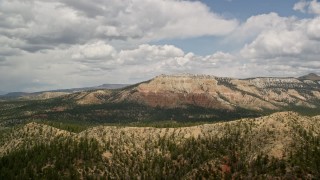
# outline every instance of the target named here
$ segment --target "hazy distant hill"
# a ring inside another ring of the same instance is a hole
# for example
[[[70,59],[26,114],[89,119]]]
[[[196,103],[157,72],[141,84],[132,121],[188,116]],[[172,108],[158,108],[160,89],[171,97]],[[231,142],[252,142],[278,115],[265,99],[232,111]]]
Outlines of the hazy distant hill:
[[[4,95],[8,93],[4,91],[0,91],[0,95]]]
[[[305,80],[320,81],[320,76],[316,75],[318,74],[311,73],[310,74],[303,76],[299,77],[299,79]]]
[[[117,89],[125,87],[131,85],[129,84],[105,84],[101,85],[92,87],[76,88],[68,89],[61,89],[49,91],[45,91],[48,92],[67,92],[71,93],[83,91],[88,91],[98,89]]]
[[[78,88],[66,89],[61,89],[45,91],[28,93],[26,92],[12,92],[1,95],[0,93],[0,99],[14,99],[18,98],[27,99],[43,99],[57,97],[59,96],[77,92],[87,91],[99,89],[116,89],[125,87],[129,85],[130,84],[103,84],[103,85],[91,87]]]
[[[7,93],[5,94],[0,96],[1,99],[2,97],[5,98],[5,97],[10,98],[23,96],[28,95],[31,93],[21,92],[9,92],[11,93]]]

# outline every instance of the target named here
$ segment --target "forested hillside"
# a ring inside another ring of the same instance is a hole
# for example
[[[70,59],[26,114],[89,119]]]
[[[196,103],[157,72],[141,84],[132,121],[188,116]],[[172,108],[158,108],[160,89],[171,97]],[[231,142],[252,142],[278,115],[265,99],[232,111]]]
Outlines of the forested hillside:
[[[17,179],[28,177],[32,179],[71,179],[80,178],[95,179],[99,178],[118,179],[156,179],[160,178],[171,179],[182,179],[209,178],[217,179],[246,178],[285,178],[294,179],[299,178],[316,179],[320,178],[320,121],[319,116],[314,117],[302,116],[292,112],[285,112],[259,118],[243,119],[236,121],[175,128],[135,127],[111,126],[98,126],[76,133],[55,128],[44,124],[30,123],[13,130],[1,131],[1,148],[0,169],[1,179]]]

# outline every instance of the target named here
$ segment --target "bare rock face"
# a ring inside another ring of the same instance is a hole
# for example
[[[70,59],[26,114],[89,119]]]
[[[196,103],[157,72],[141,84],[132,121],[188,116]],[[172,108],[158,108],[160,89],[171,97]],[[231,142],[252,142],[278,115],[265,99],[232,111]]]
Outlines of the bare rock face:
[[[71,99],[75,100],[76,103],[80,105],[81,105],[100,104],[106,102],[106,100],[109,96],[111,93],[111,91],[109,90],[95,90],[97,91],[87,92],[80,92],[72,94],[68,96],[67,95],[67,99]]]
[[[320,85],[316,82],[308,80],[301,80],[294,78],[262,78],[240,79],[225,78],[203,75],[174,75],[170,76],[162,75],[151,80],[120,92],[118,96],[114,101],[132,101],[142,103],[154,107],[162,107],[166,108],[185,107],[189,105],[217,109],[233,110],[239,107],[252,110],[262,110],[266,109],[273,110],[278,110],[284,107],[293,105],[298,106],[315,107],[319,104],[320,94]]]
[[[250,110],[280,110],[286,107],[293,106],[313,108],[317,108],[320,104],[320,84],[316,81],[308,80],[304,80],[296,78],[276,78],[272,77],[243,79],[239,79],[219,77],[204,75],[160,75],[149,81],[118,90],[97,90],[93,91],[76,93],[68,95],[66,99],[74,99],[79,105],[98,104],[109,102],[133,102],[147,105],[152,107],[171,108],[184,108],[190,106],[202,107],[206,108],[232,111],[240,108]]]
[[[148,83],[142,84],[137,87],[137,91],[133,97],[140,101],[145,101],[145,103],[151,106],[170,107],[180,107],[186,105],[192,105],[213,108],[234,109],[229,103],[224,100],[220,98],[219,93],[226,87],[219,86],[217,80],[209,76],[199,76],[195,77],[191,76],[160,76],[155,78],[155,79]]]

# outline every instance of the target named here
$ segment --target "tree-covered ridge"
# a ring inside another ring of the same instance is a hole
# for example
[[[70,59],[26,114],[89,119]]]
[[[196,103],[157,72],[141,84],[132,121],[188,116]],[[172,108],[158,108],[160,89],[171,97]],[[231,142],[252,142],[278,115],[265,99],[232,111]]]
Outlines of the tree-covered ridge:
[[[285,112],[259,118],[245,119],[230,122],[200,125],[190,127],[168,128],[140,127],[97,126],[78,133],[71,133],[54,128],[50,126],[32,123],[5,134],[1,136],[1,148],[9,146],[16,148],[2,155],[0,159],[0,169],[1,179],[18,179],[22,177],[29,177],[33,179],[79,179],[83,178],[92,179],[104,178],[111,179],[184,179],[209,178],[213,179],[250,178],[287,178],[291,179],[300,178],[319,178],[320,146],[320,124],[319,117],[309,117],[290,112]],[[10,141],[14,141],[16,136],[22,142],[21,146],[10,146]],[[43,138],[47,141],[38,141]],[[53,137],[48,139],[48,134]]]
[[[85,177],[93,178],[99,176],[100,172],[95,172],[100,163],[103,163],[101,155],[102,152],[97,141],[92,139],[82,138],[79,140],[74,140],[70,138],[57,138],[49,143],[44,143],[36,144],[33,148],[29,149],[24,148],[5,156],[0,159],[0,179],[74,179],[82,177],[87,178]]]

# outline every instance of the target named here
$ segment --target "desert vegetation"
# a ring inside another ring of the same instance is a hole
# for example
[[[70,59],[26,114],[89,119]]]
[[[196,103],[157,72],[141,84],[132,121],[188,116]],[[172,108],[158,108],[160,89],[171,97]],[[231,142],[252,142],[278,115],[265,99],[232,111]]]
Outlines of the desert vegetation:
[[[320,157],[320,124],[319,117],[302,116],[293,112],[283,112],[257,118],[247,118],[229,122],[223,122],[186,127],[170,127],[162,128],[152,127],[100,126],[89,127],[85,130],[76,133],[43,124],[35,123],[30,123],[12,130],[7,130],[1,134],[1,148],[0,169],[1,179],[13,179],[23,177],[34,179],[53,178],[70,179],[79,178],[96,179],[100,178],[115,179],[182,179],[209,178],[213,179],[270,178],[312,178],[316,179],[320,177],[319,167]]]

